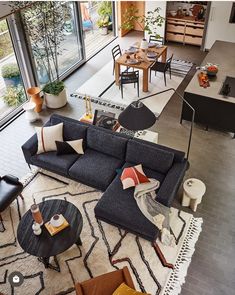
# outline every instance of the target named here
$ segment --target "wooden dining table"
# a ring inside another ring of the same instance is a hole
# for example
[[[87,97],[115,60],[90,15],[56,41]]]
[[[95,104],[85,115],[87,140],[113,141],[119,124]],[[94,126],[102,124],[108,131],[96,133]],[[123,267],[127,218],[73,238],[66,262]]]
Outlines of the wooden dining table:
[[[129,64],[131,63],[127,61],[134,58],[134,52],[133,54],[129,54],[125,53],[118,58],[115,62],[115,77],[116,85],[119,85],[120,81],[120,74],[121,66],[125,66],[130,67],[135,69],[139,69],[143,71],[143,86],[142,91],[144,92],[148,92],[148,79],[149,69],[154,62],[161,57],[161,61],[166,63],[167,53],[167,46],[157,47],[151,47],[144,51],[139,48],[140,41],[133,46],[138,49],[136,53],[135,53],[137,57],[140,57],[140,61],[138,63],[134,64]],[[147,52],[154,52],[157,54],[157,58],[154,60],[147,58]],[[131,58],[127,59],[127,55],[131,56],[129,57]]]

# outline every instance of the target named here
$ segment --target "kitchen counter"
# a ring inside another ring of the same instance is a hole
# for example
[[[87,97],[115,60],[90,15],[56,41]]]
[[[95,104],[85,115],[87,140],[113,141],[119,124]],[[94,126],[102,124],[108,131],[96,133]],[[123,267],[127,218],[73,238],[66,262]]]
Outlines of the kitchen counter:
[[[174,16],[176,17],[171,16],[167,16],[167,19],[170,20],[185,21],[189,22],[196,23],[204,24],[204,20],[196,20],[194,16],[184,16],[180,18],[181,17]]]
[[[220,94],[219,93],[225,80],[226,76],[235,77],[235,43],[230,42],[216,41],[203,61],[201,65],[204,66],[207,62],[210,63],[218,64],[218,71],[217,76],[209,79],[210,83],[210,87],[206,88],[200,87],[198,80],[198,70],[195,74],[185,90],[184,97],[195,109],[195,122],[203,124],[207,127],[211,126],[220,129],[235,133],[235,97],[226,97]],[[184,102],[182,109],[181,120],[191,120],[192,114]]]
[[[198,76],[199,71],[195,74],[189,84],[185,90],[185,92],[192,93],[206,97],[211,97],[212,99],[216,99],[223,100],[227,102],[235,103],[235,97],[224,97],[219,94],[226,76],[235,77],[235,43],[230,42],[216,41],[203,61],[201,65],[203,66],[209,63],[218,64],[218,72],[216,77],[210,78],[210,87],[206,88],[200,87],[199,84],[197,74]]]

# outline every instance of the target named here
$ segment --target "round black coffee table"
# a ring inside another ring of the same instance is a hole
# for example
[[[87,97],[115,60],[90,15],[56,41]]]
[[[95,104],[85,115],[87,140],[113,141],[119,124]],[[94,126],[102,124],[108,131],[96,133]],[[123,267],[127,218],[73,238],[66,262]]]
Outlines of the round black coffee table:
[[[22,218],[18,226],[17,233],[17,238],[20,245],[24,251],[31,255],[38,257],[39,261],[43,262],[44,266],[47,268],[51,268],[60,272],[60,268],[57,261],[56,256],[71,247],[73,244],[82,245],[80,234],[82,229],[83,223],[82,215],[76,206],[64,200],[55,199],[51,200],[48,200],[38,204],[45,223],[50,220],[53,215],[58,214],[62,214],[70,225],[52,237],[43,224],[42,229],[42,233],[38,236],[34,235],[32,228],[33,221],[32,214],[29,209]],[[57,266],[50,265],[49,259],[54,256]]]

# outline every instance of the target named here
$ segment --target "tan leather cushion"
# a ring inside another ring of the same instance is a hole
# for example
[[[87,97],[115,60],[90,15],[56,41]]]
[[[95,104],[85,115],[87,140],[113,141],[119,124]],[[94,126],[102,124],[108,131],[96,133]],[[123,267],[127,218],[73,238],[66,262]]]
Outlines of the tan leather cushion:
[[[84,282],[80,284],[82,290],[84,295],[110,295],[119,287],[121,283],[125,281],[125,280],[123,276],[122,270],[118,270],[120,271],[116,271],[105,274],[92,279]]]
[[[122,283],[113,293],[112,295],[143,295],[141,294],[147,295],[151,295],[149,294],[144,293],[140,292],[139,292],[131,288],[124,283]]]

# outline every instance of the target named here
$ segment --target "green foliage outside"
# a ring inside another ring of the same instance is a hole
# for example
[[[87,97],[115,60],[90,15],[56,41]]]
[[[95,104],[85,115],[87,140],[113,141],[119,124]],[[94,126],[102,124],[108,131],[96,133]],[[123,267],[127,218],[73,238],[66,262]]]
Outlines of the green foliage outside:
[[[20,73],[18,65],[15,63],[9,63],[11,64],[7,64],[3,66],[1,70],[1,74],[3,78],[11,78],[20,76]]]
[[[98,10],[98,14],[101,16],[111,16],[112,14],[112,5],[111,1],[102,1],[100,2],[99,3]]]
[[[10,36],[8,31],[8,27],[6,21],[7,20],[1,20],[0,23],[0,60],[9,55],[13,53],[13,50]]]
[[[98,27],[101,28],[106,27],[112,24],[110,21],[112,14],[112,5],[111,1],[101,1],[100,3],[99,1],[98,12],[98,13],[100,17],[97,22]]]
[[[20,105],[27,100],[26,99],[26,98],[24,90],[22,86],[20,85],[16,86],[18,87],[7,87],[5,95],[2,98],[5,103],[10,107],[16,107]]]
[[[49,83],[43,88],[43,92],[57,96],[62,92],[65,87],[64,83],[61,81],[56,81],[54,82]]]

